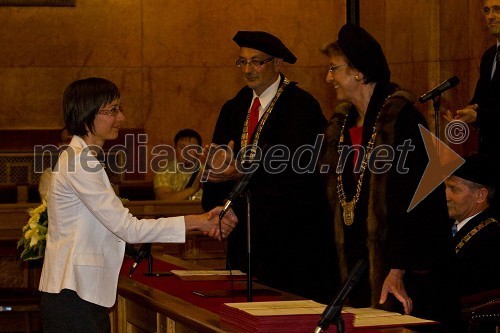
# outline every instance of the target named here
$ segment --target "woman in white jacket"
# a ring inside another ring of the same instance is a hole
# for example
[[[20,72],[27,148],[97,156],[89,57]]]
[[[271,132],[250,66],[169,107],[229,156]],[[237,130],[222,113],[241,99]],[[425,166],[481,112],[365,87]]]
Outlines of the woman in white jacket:
[[[44,333],[74,332],[97,333],[110,331],[108,310],[115,302],[118,277],[124,254],[125,243],[184,242],[186,230],[200,230],[211,237],[219,239],[227,237],[237,223],[237,219],[232,210],[225,214],[220,229],[218,217],[221,207],[204,214],[181,217],[150,219],[138,219],[131,215],[114,192],[102,165],[97,158],[106,140],[116,139],[124,118],[120,101],[120,92],[114,83],[101,78],[90,78],[72,82],[66,89],[63,96],[63,104],[65,125],[73,138],[68,148],[62,153],[54,170],[47,197],[49,221],[46,249],[40,284],[42,294],[41,311]]]

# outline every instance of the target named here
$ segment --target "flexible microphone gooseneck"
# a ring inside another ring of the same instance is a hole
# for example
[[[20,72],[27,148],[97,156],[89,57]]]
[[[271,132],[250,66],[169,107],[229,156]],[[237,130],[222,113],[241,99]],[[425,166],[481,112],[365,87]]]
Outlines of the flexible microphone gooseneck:
[[[129,272],[129,277],[131,276],[140,262],[145,258],[151,255],[151,243],[143,243],[140,248],[133,264]]]
[[[243,194],[247,187],[251,178],[256,171],[260,165],[260,157],[264,156],[264,151],[266,151],[269,144],[265,143],[262,148],[257,146],[255,147],[256,151],[256,155],[258,158],[251,161],[246,170],[242,178],[240,178],[233,188],[228,197],[224,205],[222,210],[219,215],[219,220],[221,220],[227,211],[234,203],[241,194]]]
[[[236,184],[233,188],[222,210],[219,215],[219,219],[223,219],[222,218],[230,207],[233,205],[236,200],[245,190],[249,183],[250,179],[254,173],[255,171],[254,169],[252,172],[248,173],[245,174]]]
[[[343,324],[341,313],[342,305],[348,295],[353,287],[355,286],[366,269],[368,265],[366,260],[360,259],[356,264],[341,289],[333,300],[325,309],[320,320],[319,321],[314,333],[320,333],[327,329],[330,325],[332,321],[339,321]]]

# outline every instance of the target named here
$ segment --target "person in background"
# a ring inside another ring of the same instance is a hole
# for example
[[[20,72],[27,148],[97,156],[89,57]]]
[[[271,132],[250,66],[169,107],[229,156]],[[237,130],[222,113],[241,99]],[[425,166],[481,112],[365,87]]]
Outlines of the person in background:
[[[482,158],[488,159],[490,164],[500,165],[500,136],[498,133],[497,124],[500,123],[500,113],[499,109],[500,101],[500,6],[500,0],[483,0],[483,11],[486,24],[491,34],[496,37],[496,44],[487,49],[483,54],[480,65],[479,79],[478,79],[473,97],[468,106],[460,110],[453,112],[449,110],[444,116],[447,121],[458,120],[472,124],[479,129],[479,142],[478,151]],[[500,196],[496,196],[490,207],[498,218],[500,211]],[[500,179],[496,179],[494,186],[500,187]]]
[[[335,234],[341,272],[344,278],[361,258],[369,262],[368,272],[352,290],[349,300],[353,307],[377,307],[433,319],[440,319],[440,306],[436,299],[437,284],[431,283],[432,270],[440,263],[433,262],[436,255],[445,251],[448,224],[444,187],[439,187],[409,212],[408,208],[428,162],[427,156],[418,125],[427,127],[426,121],[414,105],[414,97],[390,81],[391,74],[381,46],[365,29],[347,23],[339,31],[337,40],[326,45],[320,50],[328,59],[330,65],[325,80],[334,87],[339,103],[327,127],[320,162],[331,166],[325,177],[330,203],[334,213]],[[381,163],[373,162],[381,154],[385,160]]]
[[[216,208],[206,214],[154,219],[139,219],[131,215],[116,195],[102,166],[97,158],[105,142],[116,138],[125,119],[120,101],[120,92],[115,84],[103,78],[88,78],[73,82],[65,90],[63,96],[64,121],[69,133],[73,136],[68,148],[62,152],[54,169],[48,193],[48,230],[45,253],[39,288],[42,292],[41,305],[41,316],[44,333],[64,333],[68,332],[95,333],[111,332],[108,310],[115,302],[118,278],[124,255],[125,243],[184,242],[187,230],[200,230],[209,236],[220,240],[228,235],[237,223],[237,218],[231,210],[226,213],[220,224],[218,218],[221,208]]]
[[[198,132],[191,129],[183,129],[176,134],[174,139],[175,157],[174,161],[168,163],[166,169],[154,174],[154,187],[157,200],[177,201],[188,200],[201,200],[202,194],[203,193],[201,179],[202,171],[199,164],[188,158],[195,156],[187,151],[191,148],[198,147],[201,149],[202,141],[201,137]]]
[[[234,185],[248,170],[236,167],[259,160],[260,166],[249,181],[250,205],[250,216],[251,264],[252,274],[261,282],[269,286],[322,302],[330,302],[338,286],[337,264],[329,209],[325,191],[310,151],[301,154],[304,148],[315,146],[319,154],[320,136],[326,123],[319,104],[315,98],[299,87],[296,82],[289,81],[281,71],[285,62],[292,64],[298,60],[279,38],[266,32],[258,31],[238,31],[232,40],[239,46],[239,56],[235,62],[246,84],[231,100],[225,103],[220,112],[213,135],[213,145],[205,150],[207,158],[205,173],[209,180],[204,184],[203,207],[209,209],[224,202]],[[247,224],[241,222],[228,240],[228,267],[248,271]],[[240,219],[247,217],[245,198],[235,201],[235,210]],[[220,155],[209,156],[209,149],[219,145],[227,145]],[[260,162],[259,151],[263,154]]]
[[[493,163],[500,163],[500,136],[498,132],[497,124],[500,123],[500,113],[499,109],[500,101],[500,51],[498,51],[500,44],[500,0],[483,0],[484,5],[483,10],[486,24],[491,34],[496,37],[496,44],[487,49],[483,54],[480,65],[480,75],[476,85],[474,95],[469,105],[462,109],[454,112],[448,110],[444,117],[449,121],[454,120],[459,120],[473,124],[479,128],[479,154],[491,159]]]
[[[50,167],[45,169],[40,177],[38,188],[38,190],[41,200],[45,200],[49,186],[52,175],[52,167]],[[60,136],[60,141],[58,144],[59,149],[65,149],[72,139],[72,135],[70,135],[68,131],[65,126],[61,131]]]

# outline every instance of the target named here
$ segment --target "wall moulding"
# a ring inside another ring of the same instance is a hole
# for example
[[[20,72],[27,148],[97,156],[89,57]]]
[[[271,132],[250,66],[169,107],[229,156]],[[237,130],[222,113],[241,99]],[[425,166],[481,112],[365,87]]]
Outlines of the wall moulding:
[[[0,0],[0,6],[75,6],[76,0]]]

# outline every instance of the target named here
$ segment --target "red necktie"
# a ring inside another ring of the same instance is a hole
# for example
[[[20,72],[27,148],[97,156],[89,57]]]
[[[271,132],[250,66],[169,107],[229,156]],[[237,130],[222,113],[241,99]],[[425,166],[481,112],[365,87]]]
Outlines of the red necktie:
[[[255,98],[251,107],[248,123],[248,136],[247,143],[249,143],[250,142],[256,127],[259,120],[259,111],[260,101],[258,97],[255,97]]]

